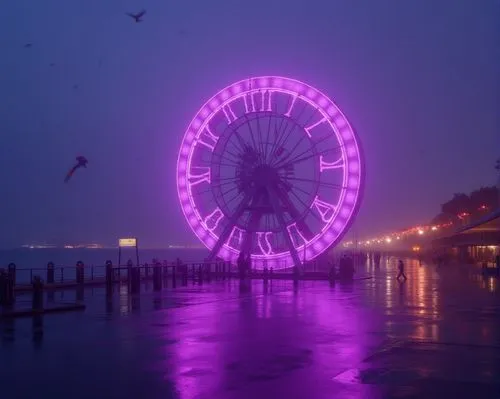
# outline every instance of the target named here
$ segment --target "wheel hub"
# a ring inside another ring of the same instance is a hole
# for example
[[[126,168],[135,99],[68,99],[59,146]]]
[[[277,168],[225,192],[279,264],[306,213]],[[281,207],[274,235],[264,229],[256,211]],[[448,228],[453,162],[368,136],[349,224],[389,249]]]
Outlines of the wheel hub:
[[[263,164],[265,165],[260,165],[254,168],[251,179],[252,183],[255,187],[260,188],[269,187],[277,184],[280,180],[277,170],[269,165]]]

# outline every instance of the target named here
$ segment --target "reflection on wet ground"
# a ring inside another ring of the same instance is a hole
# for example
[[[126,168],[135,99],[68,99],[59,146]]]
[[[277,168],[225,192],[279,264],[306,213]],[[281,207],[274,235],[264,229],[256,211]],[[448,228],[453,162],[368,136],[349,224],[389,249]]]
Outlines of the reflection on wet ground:
[[[34,397],[73,398],[216,398],[220,399],[265,397],[310,398],[441,398],[450,396],[456,398],[498,398],[500,394],[500,297],[497,280],[484,279],[461,267],[437,267],[408,262],[406,269],[408,280],[403,283],[396,282],[396,261],[391,259],[378,268],[371,265],[360,267],[359,275],[372,275],[373,279],[331,286],[325,282],[301,282],[297,286],[285,281],[241,283],[237,281],[220,281],[202,285],[190,284],[154,293],[151,286],[144,287],[141,296],[130,297],[126,286],[118,289],[109,297],[103,288],[57,292],[48,301],[70,301],[80,297],[88,306],[86,312],[49,315],[32,319],[3,320],[0,324],[0,390],[2,398]]]

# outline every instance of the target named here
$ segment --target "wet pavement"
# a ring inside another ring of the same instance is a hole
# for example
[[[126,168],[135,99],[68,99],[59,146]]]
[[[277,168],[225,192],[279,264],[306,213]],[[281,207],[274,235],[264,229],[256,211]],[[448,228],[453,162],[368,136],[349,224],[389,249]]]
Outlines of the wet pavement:
[[[447,266],[440,268],[408,262],[406,269],[408,280],[402,284],[396,281],[396,265],[394,258],[378,268],[368,265],[360,268],[358,275],[371,275],[372,279],[331,286],[325,282],[301,282],[296,286],[288,281],[261,282],[220,281],[202,285],[191,284],[154,293],[148,285],[139,296],[129,296],[126,287],[120,287],[107,299],[104,288],[89,288],[80,293],[73,290],[55,293],[50,301],[67,302],[81,297],[88,306],[85,312],[48,315],[42,317],[0,321],[0,395],[1,399],[42,397],[53,398],[215,398],[219,399],[246,398],[445,398],[500,398],[500,294],[498,279],[480,277],[468,268]],[[29,296],[17,298],[20,303],[29,301]]]

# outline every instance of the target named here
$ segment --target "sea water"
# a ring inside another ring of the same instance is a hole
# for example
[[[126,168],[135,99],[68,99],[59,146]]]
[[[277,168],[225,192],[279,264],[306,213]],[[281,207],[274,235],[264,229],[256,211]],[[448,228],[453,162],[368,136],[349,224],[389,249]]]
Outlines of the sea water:
[[[119,253],[118,249],[58,249],[48,248],[46,249],[24,249],[4,250],[0,251],[0,267],[6,268],[8,264],[12,262],[16,264],[17,268],[23,269],[36,268],[45,268],[48,262],[53,262],[56,267],[63,266],[75,266],[79,260],[86,265],[104,266],[107,260],[111,260],[117,266]],[[181,249],[174,248],[170,249],[149,249],[139,250],[139,261],[141,264],[146,263],[150,263],[153,258],[161,260],[174,261],[179,257],[183,262],[190,263],[199,262],[208,256],[208,251],[203,249]],[[121,263],[125,264],[129,258],[136,264],[136,254],[135,249],[122,249],[121,254]]]

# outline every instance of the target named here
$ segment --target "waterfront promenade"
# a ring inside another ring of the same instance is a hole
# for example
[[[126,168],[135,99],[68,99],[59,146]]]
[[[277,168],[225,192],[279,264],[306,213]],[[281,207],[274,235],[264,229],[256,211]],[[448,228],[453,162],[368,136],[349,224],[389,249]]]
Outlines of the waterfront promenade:
[[[481,277],[470,268],[446,266],[439,269],[409,261],[406,268],[408,281],[399,284],[395,279],[396,267],[394,258],[377,268],[367,265],[357,272],[373,278],[331,286],[327,281],[273,281],[266,284],[260,280],[241,283],[237,280],[214,281],[201,285],[191,282],[154,293],[151,282],[144,282],[139,295],[129,295],[127,285],[115,285],[114,293],[107,297],[105,287],[88,287],[79,292],[73,289],[54,292],[45,300],[58,302],[83,300],[87,306],[86,311],[0,321],[0,396],[7,399],[20,397],[87,398],[91,397],[209,399],[256,398],[434,398],[498,398],[500,390],[500,294],[498,279]],[[16,295],[17,302],[30,301],[30,293]]]

